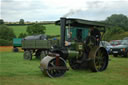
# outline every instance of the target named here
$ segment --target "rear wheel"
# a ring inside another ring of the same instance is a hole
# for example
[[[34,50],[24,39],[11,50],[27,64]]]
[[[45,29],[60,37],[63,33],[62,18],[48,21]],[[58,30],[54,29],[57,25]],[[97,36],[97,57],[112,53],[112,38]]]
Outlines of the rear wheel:
[[[46,52],[45,51],[41,51],[40,55],[40,59],[42,59],[46,56]]]
[[[36,58],[39,59],[40,59],[41,51],[42,50],[37,50],[35,54]]]
[[[105,48],[99,48],[96,52],[94,56],[93,57],[93,58],[90,62],[90,67],[92,71],[97,72],[102,71],[106,69],[108,65],[108,59],[109,61],[107,51],[106,52]]]
[[[27,60],[32,60],[32,55],[31,51],[25,51],[24,54],[24,59]]]

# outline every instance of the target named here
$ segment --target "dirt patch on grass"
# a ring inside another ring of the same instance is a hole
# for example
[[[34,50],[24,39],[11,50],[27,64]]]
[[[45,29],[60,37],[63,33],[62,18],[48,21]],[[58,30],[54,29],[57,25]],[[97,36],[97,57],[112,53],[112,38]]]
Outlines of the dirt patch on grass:
[[[13,50],[13,46],[0,46],[0,52],[12,52]],[[23,51],[21,47],[16,47],[20,50],[18,51]]]
[[[13,47],[11,46],[0,46],[0,52],[6,52],[7,51],[8,52],[13,50]]]

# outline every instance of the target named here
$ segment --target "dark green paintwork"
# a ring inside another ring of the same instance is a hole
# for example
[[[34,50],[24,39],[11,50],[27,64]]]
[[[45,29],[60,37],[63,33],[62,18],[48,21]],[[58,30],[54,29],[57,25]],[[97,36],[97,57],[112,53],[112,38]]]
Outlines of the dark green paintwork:
[[[22,45],[21,40],[22,42],[22,38],[13,38],[13,46],[16,47],[21,47]]]
[[[59,45],[59,41],[57,40],[23,40],[22,43],[22,48],[25,49],[49,49],[53,46],[55,45]]]
[[[88,28],[75,27],[71,27],[73,28],[70,28],[70,32],[72,33],[72,37],[71,35],[72,39],[73,40],[77,39],[77,29],[81,29],[82,31],[82,40],[86,40],[84,39],[88,36],[89,30]],[[65,32],[66,36],[66,41],[67,39],[67,34],[68,36],[67,31],[69,29],[66,29],[66,34]]]

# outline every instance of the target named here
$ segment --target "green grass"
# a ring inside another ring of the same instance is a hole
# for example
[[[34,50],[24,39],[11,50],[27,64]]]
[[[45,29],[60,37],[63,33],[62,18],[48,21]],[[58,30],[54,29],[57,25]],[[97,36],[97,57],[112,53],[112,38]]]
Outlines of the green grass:
[[[54,25],[55,24],[51,24],[47,25],[43,25],[46,27],[46,35],[60,35],[60,26]]]
[[[49,25],[44,25],[46,28],[46,35],[60,35],[60,30],[59,26],[57,26],[53,24],[47,24]],[[20,33],[26,33],[27,26],[8,26],[14,30],[14,32],[16,35],[18,37]]]
[[[14,32],[16,35],[18,37],[20,33],[26,33],[26,30],[27,26],[8,26],[14,30]]]
[[[108,70],[106,70],[102,72],[94,73],[88,70],[84,71],[79,71],[71,70],[71,69],[68,71],[66,73],[63,77],[57,78],[52,79],[42,74],[42,73],[39,68],[38,68],[40,64],[40,60],[33,59],[32,61],[28,61],[23,59],[23,54],[22,52],[18,53],[8,52],[0,52],[0,85],[128,85],[128,58],[124,58],[118,57],[116,58],[111,56],[110,58],[111,60],[107,69]]]

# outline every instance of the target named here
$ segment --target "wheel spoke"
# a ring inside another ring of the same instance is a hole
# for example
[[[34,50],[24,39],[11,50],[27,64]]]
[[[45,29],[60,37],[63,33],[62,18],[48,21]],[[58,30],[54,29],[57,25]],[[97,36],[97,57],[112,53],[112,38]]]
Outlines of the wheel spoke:
[[[95,52],[93,49],[92,52],[94,52],[94,54],[97,54],[91,57],[94,59],[92,61],[90,61],[90,67],[92,71],[94,71],[94,72],[102,71],[105,70],[107,67],[108,66],[108,59],[109,57],[108,57],[107,51],[105,50],[105,48],[101,47],[96,48]],[[96,52],[96,53],[95,53]]]
[[[102,51],[100,50],[99,50],[96,56],[96,61],[95,59],[96,68],[99,70],[103,68],[101,67],[103,67],[105,62],[104,59],[104,55]]]
[[[66,69],[60,70],[62,69],[48,69],[47,74],[51,77],[59,77],[63,75],[66,71]],[[56,67],[56,59],[53,59],[53,60],[49,62],[48,68],[52,68]],[[60,61],[59,66],[66,67],[66,65],[64,61],[60,59]]]
[[[24,59],[29,60],[33,59],[32,58],[32,55],[30,51],[25,51],[24,54]]]

